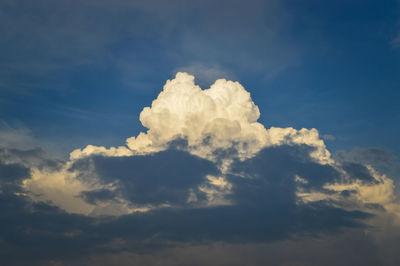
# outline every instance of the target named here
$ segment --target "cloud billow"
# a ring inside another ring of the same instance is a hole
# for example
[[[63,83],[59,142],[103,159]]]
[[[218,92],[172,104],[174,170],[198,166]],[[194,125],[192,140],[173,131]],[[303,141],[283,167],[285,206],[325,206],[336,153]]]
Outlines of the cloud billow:
[[[27,253],[35,263],[62,261],[66,257],[92,256],[104,251],[109,252],[124,250],[129,252],[154,250],[190,243],[225,243],[246,244],[289,240],[301,235],[329,234],[346,230],[367,230],[376,217],[388,215],[398,220],[400,208],[396,200],[393,180],[370,165],[365,159],[384,160],[388,154],[374,150],[373,155],[357,161],[355,155],[342,153],[332,158],[316,129],[266,128],[258,120],[260,113],[250,95],[240,83],[219,79],[206,91],[194,84],[194,77],[186,73],[178,73],[174,79],[167,81],[162,91],[150,106],[143,109],[139,119],[148,130],[127,139],[127,145],[118,147],[89,146],[71,152],[69,160],[64,161],[51,159],[41,149],[25,150],[6,148],[0,149],[0,203],[2,207],[0,241],[6,260],[25,264],[25,260],[16,256],[19,251]],[[34,244],[45,242],[43,247]]]

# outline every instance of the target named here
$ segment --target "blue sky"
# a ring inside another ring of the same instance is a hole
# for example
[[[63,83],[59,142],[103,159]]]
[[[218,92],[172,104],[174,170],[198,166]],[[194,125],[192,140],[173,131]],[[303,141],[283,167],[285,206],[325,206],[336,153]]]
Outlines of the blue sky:
[[[400,147],[400,1],[297,1],[253,0],[249,1],[121,0],[50,1],[4,0],[0,4],[0,210],[0,255],[8,265],[247,265],[346,265],[399,265],[400,221],[399,167]]]
[[[399,127],[399,45],[396,39],[399,35],[398,3],[389,1],[336,1],[332,3],[288,1],[254,1],[244,4],[240,1],[214,3],[205,1],[190,3],[177,1],[168,5],[162,2],[92,2],[50,3],[41,0],[37,3],[6,1],[2,4],[2,54],[1,117],[3,122],[14,128],[27,128],[35,138],[43,142],[55,141],[69,143],[56,152],[61,155],[71,148],[95,142],[108,145],[121,144],[121,139],[136,134],[141,128],[138,116],[143,107],[149,105],[161,89],[165,80],[173,77],[178,70],[194,74],[201,87],[206,88],[217,78],[236,79],[249,90],[261,111],[261,121],[267,126],[291,126],[297,128],[317,128],[324,134],[334,135],[335,141],[327,143],[332,149],[375,146],[389,149],[396,154],[400,152],[397,138]]]

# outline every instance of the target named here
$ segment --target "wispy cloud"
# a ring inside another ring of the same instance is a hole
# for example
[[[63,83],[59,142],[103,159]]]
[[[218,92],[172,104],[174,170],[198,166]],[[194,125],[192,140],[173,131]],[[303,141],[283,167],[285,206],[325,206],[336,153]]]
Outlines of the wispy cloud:
[[[400,48],[400,34],[399,34],[389,43],[395,48]]]

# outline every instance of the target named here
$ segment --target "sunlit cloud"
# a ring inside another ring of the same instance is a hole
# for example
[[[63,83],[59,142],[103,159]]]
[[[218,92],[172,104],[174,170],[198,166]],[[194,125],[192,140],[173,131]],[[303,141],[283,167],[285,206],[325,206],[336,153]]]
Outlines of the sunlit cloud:
[[[174,79],[167,81],[157,98],[140,113],[140,121],[147,130],[127,139],[126,146],[109,147],[89,145],[71,152],[69,160],[56,169],[40,168],[31,165],[31,177],[23,181],[22,185],[27,195],[36,202],[46,202],[68,212],[94,216],[105,215],[120,215],[172,207],[199,208],[210,208],[214,206],[231,206],[237,204],[239,187],[250,180],[282,178],[282,182],[289,182],[293,188],[293,201],[297,204],[308,204],[319,202],[347,210],[355,210],[377,213],[370,210],[370,205],[379,205],[388,212],[399,215],[399,206],[396,199],[394,181],[371,166],[360,161],[354,162],[342,156],[332,157],[317,129],[301,129],[272,127],[266,128],[258,122],[260,111],[248,92],[240,83],[221,79],[204,90],[195,84],[193,76],[179,71]],[[276,156],[283,156],[282,162],[270,164],[269,152],[277,152]],[[268,165],[268,169],[252,174],[258,163]],[[242,165],[253,160],[257,164],[246,170],[241,170]],[[262,176],[269,171],[276,176]]]
[[[329,234],[343,229],[358,235],[360,231],[373,235],[369,241],[380,241],[388,237],[371,229],[385,223],[396,229],[400,222],[400,205],[396,195],[396,182],[377,165],[392,166],[393,155],[383,150],[372,148],[367,150],[339,151],[331,155],[317,129],[266,127],[259,122],[260,112],[249,92],[238,82],[219,79],[207,89],[201,89],[194,81],[194,76],[180,71],[173,79],[167,81],[159,94],[150,106],[143,108],[139,119],[146,130],[126,139],[126,145],[115,147],[89,145],[72,151],[66,160],[52,159],[41,149],[20,149],[4,147],[0,151],[0,204],[4,204],[5,215],[10,212],[10,203],[17,210],[16,217],[41,217],[54,227],[47,229],[49,245],[58,246],[51,239],[64,239],[61,241],[86,241],[87,247],[78,246],[91,258],[90,251],[93,247],[109,250],[129,247],[127,255],[132,257],[131,248],[153,249],[152,246],[167,247],[171,242],[179,246],[206,241],[232,246],[228,250],[237,248],[235,242],[254,244],[260,242],[285,241],[300,234]],[[58,225],[58,216],[70,221],[70,226]],[[37,225],[23,225],[28,235]],[[10,223],[5,230],[15,230]],[[128,234],[120,228],[130,228]],[[99,238],[98,231],[107,234]]]

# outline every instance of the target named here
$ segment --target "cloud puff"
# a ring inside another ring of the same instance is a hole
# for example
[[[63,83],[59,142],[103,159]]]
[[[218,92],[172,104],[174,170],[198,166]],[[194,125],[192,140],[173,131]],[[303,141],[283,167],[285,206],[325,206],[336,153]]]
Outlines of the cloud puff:
[[[267,129],[257,121],[260,115],[259,110],[251,98],[250,94],[240,83],[221,79],[217,80],[209,89],[203,90],[194,83],[194,77],[186,73],[179,72],[174,79],[167,81],[162,91],[149,107],[145,107],[140,115],[140,121],[148,130],[135,137],[128,138],[126,142],[129,149],[123,146],[115,148],[98,147],[90,145],[82,150],[78,149],[71,153],[71,159],[76,159],[95,154],[101,154],[111,156],[125,156],[133,154],[142,154],[165,150],[171,141],[178,138],[182,138],[188,141],[188,151],[203,158],[215,160],[215,152],[219,150],[227,150],[233,147],[240,158],[248,158],[252,156],[264,147],[285,144],[305,144],[318,148],[311,153],[315,159],[325,163],[331,162],[330,153],[326,150],[324,142],[319,137],[318,131],[314,129],[306,129],[296,130],[292,128],[279,128],[273,127]]]

